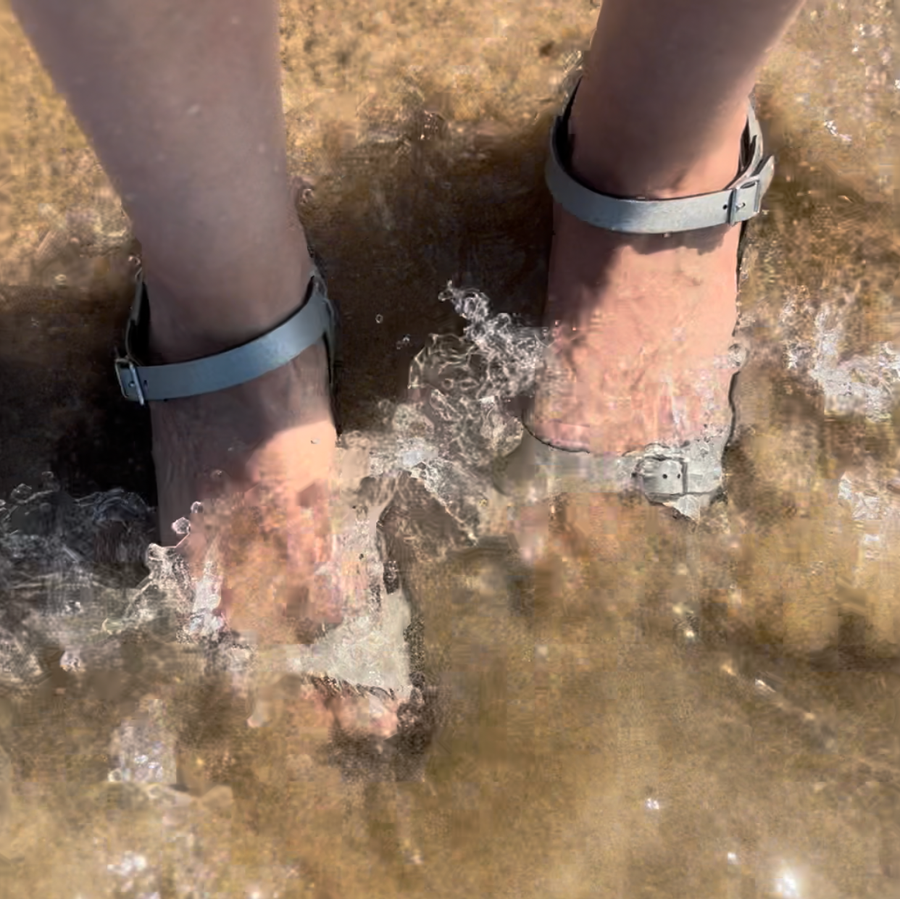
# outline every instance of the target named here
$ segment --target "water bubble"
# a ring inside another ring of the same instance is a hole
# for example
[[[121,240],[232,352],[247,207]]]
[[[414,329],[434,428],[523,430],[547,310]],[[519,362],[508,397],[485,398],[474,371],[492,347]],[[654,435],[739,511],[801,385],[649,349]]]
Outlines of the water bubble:
[[[189,535],[191,531],[191,526],[189,520],[185,516],[175,521],[171,526],[173,531],[176,535],[184,537]]]
[[[27,500],[32,495],[33,491],[29,485],[25,484],[21,484],[12,490],[9,497],[11,502],[16,503],[21,503]]]
[[[191,507],[191,514],[198,515],[203,513],[203,504],[199,501],[195,501]]]
[[[375,320],[377,324],[381,324],[382,323],[384,319],[382,314],[376,314],[375,319]]]
[[[82,662],[79,650],[70,648],[65,651],[59,662],[60,667],[65,671],[70,673],[78,671],[82,668]]]
[[[403,338],[396,343],[396,347],[398,350],[409,346],[411,342],[411,338],[409,334],[405,334]]]

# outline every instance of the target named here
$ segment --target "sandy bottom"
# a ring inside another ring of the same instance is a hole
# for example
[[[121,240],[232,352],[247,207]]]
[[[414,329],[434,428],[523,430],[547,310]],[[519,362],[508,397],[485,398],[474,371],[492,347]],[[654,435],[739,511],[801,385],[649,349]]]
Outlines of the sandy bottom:
[[[550,559],[524,576],[501,540],[470,547],[426,498],[412,493],[385,515],[388,544],[422,625],[418,665],[442,691],[442,724],[417,782],[354,778],[329,755],[327,736],[291,712],[290,684],[284,684],[283,713],[267,728],[247,729],[247,708],[186,649],[150,636],[129,644],[113,666],[75,676],[60,664],[66,647],[47,647],[46,675],[26,691],[7,687],[0,697],[0,893],[48,897],[355,896],[891,897],[900,891],[900,501],[897,492],[897,271],[894,25],[888,3],[811,2],[771,59],[758,87],[758,108],[779,163],[742,283],[742,329],[753,351],[736,389],[740,425],[727,459],[728,497],[695,526],[645,505],[578,494],[554,502]],[[449,280],[484,290],[496,310],[536,316],[546,275],[550,209],[541,177],[548,125],[597,17],[582,3],[399,3],[283,4],[284,91],[293,171],[316,187],[300,210],[344,318],[346,341],[341,397],[345,428],[366,432],[384,421],[379,401],[402,399],[411,361],[432,333],[460,333],[462,322],[436,297]],[[4,4],[0,11],[0,488],[7,493],[51,468],[72,495],[121,485],[154,502],[147,420],[118,398],[109,362],[128,303],[128,256],[135,248],[118,200]],[[131,740],[183,789],[110,781],[114,753]],[[12,608],[16,560],[0,552],[0,599]],[[106,565],[133,586],[145,572],[112,554]]]

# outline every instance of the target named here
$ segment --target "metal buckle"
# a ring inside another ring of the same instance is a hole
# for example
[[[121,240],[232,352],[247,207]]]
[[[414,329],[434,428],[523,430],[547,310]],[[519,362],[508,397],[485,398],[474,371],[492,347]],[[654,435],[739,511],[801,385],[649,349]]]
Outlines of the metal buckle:
[[[134,364],[131,359],[119,357],[115,361],[116,374],[118,379],[123,396],[130,401],[137,401],[142,406],[146,405],[146,399]],[[127,388],[131,388],[137,393],[137,399],[130,395]],[[128,383],[126,388],[125,374],[126,370],[128,373]]]
[[[668,498],[680,497],[687,493],[687,466],[683,460],[656,456],[652,456],[643,459],[637,472],[642,490],[647,496],[664,496]]]
[[[728,224],[733,225],[746,220],[754,216],[759,212],[761,204],[761,182],[758,177],[754,177],[731,189],[728,206]],[[741,201],[742,191],[746,191],[750,187],[754,187],[753,208],[751,214],[741,214],[747,204]]]

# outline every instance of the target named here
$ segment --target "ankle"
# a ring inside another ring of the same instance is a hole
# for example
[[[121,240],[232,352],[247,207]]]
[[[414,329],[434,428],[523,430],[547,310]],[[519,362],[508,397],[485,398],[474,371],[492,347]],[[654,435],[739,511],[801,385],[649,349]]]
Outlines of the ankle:
[[[206,266],[192,273],[189,283],[183,279],[176,282],[152,269],[145,274],[151,312],[150,351],[159,361],[176,362],[218,353],[241,345],[272,330],[300,307],[306,295],[314,264],[305,249],[302,255],[294,253],[280,266],[257,266],[257,272],[236,272],[228,279]]]
[[[573,173],[594,190],[623,198],[667,199],[697,195],[722,190],[732,182],[740,171],[741,142],[747,119],[746,102],[729,112],[718,115],[703,137],[696,135],[684,138],[684,128],[669,128],[667,122],[655,122],[653,127],[641,128],[633,112],[623,115],[613,112],[594,111],[593,97],[590,112],[585,112],[582,92],[580,88],[572,113],[573,153],[571,163]]]

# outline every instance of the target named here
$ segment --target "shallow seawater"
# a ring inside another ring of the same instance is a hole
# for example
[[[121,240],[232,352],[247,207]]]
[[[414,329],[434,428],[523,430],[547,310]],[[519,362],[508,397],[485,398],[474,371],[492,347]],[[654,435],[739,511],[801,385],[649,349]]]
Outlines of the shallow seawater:
[[[408,608],[406,635],[428,725],[387,754],[335,742],[290,701],[298,678],[273,679],[269,723],[252,729],[251,652],[205,631],[204,598],[182,592],[171,555],[154,548],[148,422],[119,399],[108,362],[129,302],[129,256],[137,250],[114,193],[4,5],[0,12],[0,491],[0,893],[70,899],[102,897],[594,896],[891,897],[900,893],[900,452],[897,436],[898,320],[897,147],[894,122],[900,94],[892,7],[880,2],[810,3],[770,60],[757,87],[757,106],[779,169],[754,234],[741,288],[741,334],[751,353],[736,386],[737,431],[726,459],[726,496],[695,523],[635,500],[575,493],[550,502],[547,558],[531,571],[518,559],[503,505],[492,493],[485,465],[519,436],[501,401],[527,386],[549,247],[549,202],[541,178],[548,127],[588,41],[598,11],[587,3],[414,4],[375,0],[370,5],[283,3],[284,91],[293,173],[313,185],[299,208],[346,326],[341,400],[346,458],[364,450],[371,480],[345,486],[362,492],[378,525],[350,533],[347,544],[374,558],[373,591]],[[428,383],[440,426],[406,392]]]

